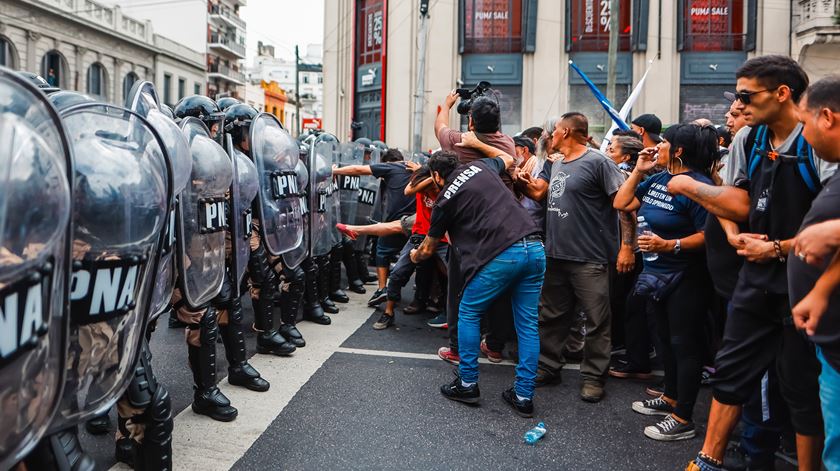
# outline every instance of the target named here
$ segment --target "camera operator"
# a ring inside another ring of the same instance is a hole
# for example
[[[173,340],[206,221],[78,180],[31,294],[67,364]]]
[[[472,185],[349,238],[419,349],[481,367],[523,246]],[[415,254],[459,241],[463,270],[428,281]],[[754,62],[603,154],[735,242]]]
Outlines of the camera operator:
[[[468,130],[473,132],[479,141],[498,149],[511,156],[516,155],[513,139],[501,132],[501,117],[498,103],[491,97],[476,94],[489,92],[489,84],[482,84],[470,93],[470,98],[461,102],[458,107],[459,114],[468,111]],[[442,150],[453,152],[461,164],[468,163],[484,158],[483,154],[475,149],[461,146],[463,133],[449,128],[449,117],[451,109],[462,95],[457,88],[447,95],[435,120],[435,132]],[[448,265],[449,274],[447,315],[450,347],[442,347],[437,354],[444,360],[458,365],[458,319],[459,293],[464,285],[459,268],[459,250],[450,250]],[[505,295],[493,306],[486,318],[492,320],[506,317],[511,318],[509,296]],[[513,192],[513,180],[508,170],[499,174],[507,187]],[[501,352],[491,350],[484,344],[484,354],[495,361],[501,359]],[[491,320],[488,325],[496,325]]]
[[[451,383],[441,386],[441,394],[448,399],[474,404],[480,400],[478,384],[479,323],[487,309],[504,292],[511,292],[519,349],[519,361],[516,371],[515,387],[503,392],[502,397],[520,415],[530,418],[533,414],[533,395],[539,349],[537,304],[545,270],[545,255],[538,228],[529,214],[510,193],[506,191],[500,178],[515,162],[511,155],[480,142],[473,133],[466,133],[461,144],[475,147],[486,155],[496,157],[480,159],[467,164],[459,164],[454,153],[445,151],[436,152],[427,164],[432,172],[432,184],[441,189],[433,210],[428,234],[419,247],[410,252],[412,261],[418,263],[431,257],[444,234],[448,233],[451,244],[461,252],[460,268],[465,282],[460,303],[461,360],[458,377]]]

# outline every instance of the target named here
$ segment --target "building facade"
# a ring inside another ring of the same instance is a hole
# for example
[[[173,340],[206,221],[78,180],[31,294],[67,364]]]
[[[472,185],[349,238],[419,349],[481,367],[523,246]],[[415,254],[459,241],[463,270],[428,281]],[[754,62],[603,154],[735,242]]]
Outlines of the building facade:
[[[609,35],[612,14],[609,0],[455,0],[449,3],[430,1],[421,148],[437,148],[433,130],[434,117],[446,94],[456,87],[472,88],[481,80],[489,81],[496,90],[503,113],[503,130],[512,134],[526,127],[543,124],[548,117],[576,109],[589,115],[593,135],[600,135],[610,122],[579,76],[568,66],[571,59],[606,93]],[[619,0],[615,104],[618,109],[648,68],[652,71],[646,85],[632,113],[656,113],[666,124],[706,117],[720,123],[728,106],[722,92],[734,89],[736,68],[751,56],[772,53],[790,55],[802,61],[808,71],[817,74],[821,67],[836,67],[840,51],[832,42],[837,27],[831,18],[838,13],[836,0]],[[420,0],[326,0],[324,49],[324,126],[344,139],[365,137],[382,139],[393,145],[411,148],[418,63],[417,42]]]
[[[0,0],[0,64],[13,69],[31,71],[39,74],[52,84],[64,89],[80,91],[107,102],[122,104],[132,85],[139,80],[153,81],[167,104],[173,104],[181,91],[188,93],[205,88],[204,53],[190,49],[153,32],[152,23],[123,14],[119,6],[112,7],[89,0]]]
[[[285,117],[279,119],[293,132],[299,132],[295,102],[297,84],[295,80],[296,65],[294,60],[276,57],[274,46],[258,42],[257,53],[249,70],[249,75],[254,82],[261,81],[265,84],[275,83],[283,92],[283,106],[278,105],[278,109],[284,109]],[[297,67],[300,90],[300,119],[314,119],[323,117],[323,90],[322,46],[318,44],[309,44],[306,49],[306,54],[301,57],[300,63]],[[270,112],[268,108],[269,94],[273,93],[272,88],[264,86],[266,93],[266,111]]]
[[[208,18],[207,35],[207,74],[208,78],[207,89],[208,96],[215,99],[229,96],[243,101],[246,81],[243,65],[246,55],[246,23],[239,15],[239,8],[246,5],[246,0],[208,0],[207,7]]]

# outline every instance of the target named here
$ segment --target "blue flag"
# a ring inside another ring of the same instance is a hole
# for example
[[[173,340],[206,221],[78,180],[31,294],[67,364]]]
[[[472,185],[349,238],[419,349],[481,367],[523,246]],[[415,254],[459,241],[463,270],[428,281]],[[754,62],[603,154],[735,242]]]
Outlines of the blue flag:
[[[596,98],[620,130],[628,130],[630,129],[626,122],[622,119],[612,105],[597,87],[575,63],[570,60],[569,63],[571,67],[575,70],[588,86]]]

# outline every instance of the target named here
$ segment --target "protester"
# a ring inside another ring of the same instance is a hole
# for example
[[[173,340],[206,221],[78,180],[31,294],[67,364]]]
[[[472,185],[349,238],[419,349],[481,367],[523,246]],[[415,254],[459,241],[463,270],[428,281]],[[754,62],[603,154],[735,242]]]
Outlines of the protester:
[[[416,215],[411,235],[403,247],[399,257],[391,270],[387,286],[387,300],[383,313],[380,318],[372,327],[376,330],[381,330],[393,325],[395,304],[399,299],[401,290],[408,282],[415,270],[416,266],[410,259],[410,251],[419,246],[426,237],[430,225],[431,209],[438,194],[438,190],[432,183],[430,170],[428,166],[424,166],[415,171],[404,191],[405,195],[414,195],[416,199]],[[445,271],[448,248],[448,241],[445,236],[440,241],[435,253],[438,260],[424,262],[425,265],[433,265]],[[428,295],[428,291],[423,296],[419,296],[424,302]]]
[[[663,350],[661,354],[665,371],[665,391],[661,397],[633,403],[633,410],[644,415],[666,415],[665,419],[644,429],[645,436],[657,440],[668,441],[692,438],[695,434],[695,426],[691,420],[700,384],[703,342],[702,335],[708,301],[709,284],[702,253],[704,242],[703,228],[708,214],[704,208],[684,196],[674,196],[667,191],[667,182],[676,175],[683,175],[712,185],[710,173],[719,156],[716,131],[713,127],[688,124],[669,127],[655,149],[647,149],[640,155],[637,165],[615,197],[614,206],[621,211],[636,211],[649,224],[652,234],[639,236],[639,249],[645,253],[658,253],[655,259],[646,258],[635,289],[636,294],[649,297],[655,306],[659,336]],[[657,162],[668,170],[645,179],[644,173],[653,169]]]
[[[737,70],[737,97],[745,106],[744,111],[753,129],[736,135],[724,174],[724,181],[735,181],[736,186],[715,187],[680,175],[669,181],[668,190],[673,194],[684,195],[704,206],[711,214],[736,221],[747,221],[749,233],[740,234],[738,254],[745,258],[729,309],[723,341],[716,358],[713,382],[713,397],[705,443],[688,470],[720,470],[729,436],[738,419],[741,407],[758,385],[766,368],[775,362],[779,372],[782,394],[790,409],[792,422],[797,435],[797,454],[801,469],[819,469],[823,430],[817,382],[820,368],[812,345],[798,334],[792,324],[788,300],[787,255],[793,245],[793,239],[822,182],[832,176],[836,168],[810,155],[810,148],[802,137],[796,102],[808,86],[808,77],[799,65],[789,57],[769,55],[750,59]]]
[[[724,95],[731,103],[730,107],[725,116],[726,120],[726,126],[729,130],[732,138],[743,128],[748,125],[747,121],[747,117],[744,113],[745,105],[740,100],[736,100],[734,93],[726,92]]]
[[[478,358],[480,339],[480,320],[493,301],[506,291],[510,292],[518,342],[519,363],[516,368],[515,386],[503,392],[502,397],[520,415],[530,418],[533,414],[534,382],[540,345],[537,327],[537,303],[545,269],[545,255],[538,229],[527,212],[505,188],[500,176],[513,166],[515,158],[503,151],[483,143],[472,133],[461,135],[461,145],[476,149],[491,157],[459,165],[456,154],[443,151],[434,154],[428,163],[433,175],[433,184],[442,188],[433,212],[428,235],[419,248],[412,251],[412,260],[417,263],[432,256],[440,239],[448,232],[452,244],[461,252],[460,268],[465,284],[459,308],[459,351],[461,358],[458,378],[440,388],[441,393],[446,398],[467,403],[477,403],[481,397],[478,385]]]
[[[514,138],[516,154],[517,158],[522,160],[517,164],[518,171],[527,173],[532,177],[536,178],[541,172],[545,163],[545,159],[535,156],[536,145],[531,139],[523,137]],[[520,200],[521,205],[528,210],[538,227],[544,231],[546,209],[544,202],[535,201],[527,196],[522,196]],[[531,129],[540,129],[538,128],[528,128]]]
[[[498,101],[490,96],[486,95],[474,98],[469,108],[468,121],[468,130],[474,133],[479,139],[511,156],[516,154],[513,139],[501,132],[501,113]],[[440,358],[452,364],[458,364],[458,307],[460,302],[459,295],[465,286],[460,267],[460,255],[457,248],[452,247],[449,253],[448,267],[447,306],[447,319],[449,338],[449,347],[442,347],[437,351]],[[440,108],[435,121],[435,132],[442,149],[453,152],[457,155],[459,163],[468,163],[485,157],[482,153],[471,147],[459,146],[463,133],[449,128],[449,116],[451,109],[459,98],[458,93],[454,90],[445,97],[444,102]],[[511,318],[509,296],[503,295],[490,309],[486,317],[490,324],[495,325],[497,319]],[[513,190],[513,179],[508,171],[500,175],[507,187]],[[501,359],[501,352],[485,348],[493,359]]]
[[[543,134],[543,128],[537,127],[530,127],[520,132],[518,136],[521,136],[530,139],[536,146],[539,140]]]
[[[382,163],[366,165],[352,165],[343,167],[333,166],[333,175],[346,175],[353,176],[370,175],[381,179],[380,192],[386,203],[383,216],[384,221],[399,220],[401,216],[413,214],[415,210],[415,201],[413,197],[404,194],[404,190],[409,181],[411,174],[407,168],[402,153],[396,149],[389,149],[381,158]],[[393,235],[378,237],[376,247],[376,260],[378,287],[368,302],[368,306],[377,306],[387,299],[386,287],[390,263],[396,260],[407,238],[400,234]]]
[[[631,121],[631,129],[640,136],[645,148],[655,147],[661,140],[662,122],[658,117],[652,114],[642,114]]]
[[[617,135],[613,137],[607,150],[607,154],[626,175],[628,177],[630,173],[634,168],[639,154],[644,148],[643,143],[638,139],[634,137],[623,135]]]
[[[560,371],[566,363],[563,352],[576,316],[582,308],[586,315],[586,333],[580,370],[584,380],[579,395],[584,401],[597,402],[602,398],[611,353],[610,331],[609,263],[616,260],[619,249],[619,229],[618,218],[611,199],[624,181],[624,176],[613,161],[598,151],[588,147],[588,121],[582,113],[565,113],[558,121],[552,135],[552,148],[565,156],[556,162],[546,162],[539,179],[532,179],[529,174],[519,173],[518,186],[525,195],[537,201],[547,200],[546,233],[547,275],[540,301],[540,326],[541,348],[537,384],[546,385],[560,380]],[[623,271],[633,263],[632,235],[635,227],[627,228],[623,222],[620,261]]]
[[[840,175],[836,174],[825,183],[804,218],[801,228],[789,257],[788,276],[793,317],[796,327],[805,331],[817,346],[817,355],[821,365],[819,380],[821,405],[824,418],[825,442],[822,457],[826,469],[840,469],[840,411],[837,406],[840,401],[840,284],[840,185]],[[833,75],[817,81],[809,87],[799,106],[799,116],[804,124],[802,134],[820,157],[830,162],[840,162],[840,75]]]

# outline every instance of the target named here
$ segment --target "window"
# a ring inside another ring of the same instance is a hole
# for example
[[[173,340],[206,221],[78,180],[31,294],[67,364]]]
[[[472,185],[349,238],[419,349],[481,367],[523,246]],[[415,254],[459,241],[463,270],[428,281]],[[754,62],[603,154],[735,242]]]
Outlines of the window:
[[[303,82],[304,84],[308,84],[309,82],[309,78],[308,74],[304,74],[303,77]]]
[[[183,99],[186,93],[186,79],[182,78],[178,78],[178,100]]]
[[[200,95],[201,93],[201,86],[199,83],[195,83],[194,86],[194,94],[196,95]]]
[[[169,74],[164,74],[163,93],[163,99],[164,103],[168,105],[172,105],[172,98],[171,94],[172,82],[172,76]]]
[[[41,71],[41,75],[50,85],[61,88],[66,88],[66,84],[64,78],[64,73],[66,69],[66,62],[63,56],[57,50],[51,50],[46,53],[42,60]]]
[[[680,50],[691,51],[744,51],[744,0],[680,0],[681,14],[682,44]]]
[[[612,14],[611,9],[611,0],[568,0],[569,12],[570,33],[568,37],[567,47],[568,51],[584,51],[607,52],[609,44],[610,24]],[[619,51],[630,51],[631,15],[631,0],[620,0],[619,7]]]
[[[16,68],[15,61],[15,53],[14,48],[10,41],[3,37],[0,37],[0,66],[4,66],[12,69]]]
[[[138,76],[134,72],[130,72],[123,78],[123,100],[126,100],[131,89],[138,79]]]
[[[89,66],[87,74],[87,92],[92,95],[103,97],[106,95],[106,88],[105,67],[98,63],[94,63]]]
[[[319,84],[323,84],[323,77],[324,76],[320,75],[318,77],[317,83]]]
[[[522,0],[463,0],[462,10],[463,53],[510,53],[522,51]]]

